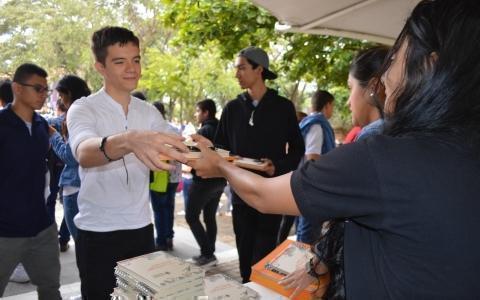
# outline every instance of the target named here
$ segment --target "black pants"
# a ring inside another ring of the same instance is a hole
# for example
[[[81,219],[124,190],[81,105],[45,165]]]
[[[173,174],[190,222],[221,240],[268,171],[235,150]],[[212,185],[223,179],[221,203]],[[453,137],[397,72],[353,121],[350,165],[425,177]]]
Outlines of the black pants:
[[[189,199],[186,208],[186,213],[185,218],[200,248],[201,254],[208,257],[214,254],[217,231],[216,214],[221,195],[223,192],[225,186],[225,182],[216,180],[212,181],[196,181],[194,180],[191,185],[189,191]],[[200,221],[200,214],[203,209],[204,227]]]
[[[272,251],[276,246],[277,235],[282,217],[281,215],[263,214],[248,205],[240,204],[234,204],[232,214],[233,220],[233,224],[236,240],[237,249],[239,256],[240,271],[243,283],[249,282],[252,266]]]
[[[96,300],[111,299],[110,295],[113,291],[116,284],[114,273],[114,269],[116,262],[122,260],[152,252],[154,251],[154,240],[153,227],[151,224],[143,228],[131,230],[123,230],[108,232],[95,232],[78,229],[78,240],[76,243],[76,249],[77,263],[79,268],[81,283],[81,292],[83,300]]]

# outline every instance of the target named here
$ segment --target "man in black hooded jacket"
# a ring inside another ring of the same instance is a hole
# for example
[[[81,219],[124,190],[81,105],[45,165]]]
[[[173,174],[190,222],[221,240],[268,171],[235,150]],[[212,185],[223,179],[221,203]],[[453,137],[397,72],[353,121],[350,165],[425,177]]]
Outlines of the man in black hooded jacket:
[[[261,49],[256,47],[248,47],[239,52],[235,62],[236,76],[240,85],[246,91],[227,104],[223,111],[215,138],[216,146],[229,150],[232,155],[265,160],[269,163],[265,171],[256,173],[266,177],[278,176],[290,172],[296,168],[305,151],[304,144],[296,119],[295,108],[291,101],[281,96],[275,91],[266,87],[265,80],[278,77],[269,69],[268,55]],[[233,208],[232,215],[240,266],[240,272],[244,283],[249,281],[252,266],[275,248],[277,235],[282,215],[263,214],[248,205],[234,193],[232,198]]]

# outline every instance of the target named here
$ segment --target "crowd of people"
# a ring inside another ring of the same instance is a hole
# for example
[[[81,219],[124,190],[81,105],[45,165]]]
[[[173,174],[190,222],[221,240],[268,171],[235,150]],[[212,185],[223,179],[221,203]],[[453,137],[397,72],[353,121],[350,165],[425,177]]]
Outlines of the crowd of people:
[[[24,63],[17,68],[11,81],[5,80],[0,84],[0,200],[0,297],[13,274],[23,269],[37,289],[39,299],[61,299],[59,251],[68,251],[68,240],[73,237],[83,299],[108,299],[115,285],[114,267],[118,261],[155,251],[173,250],[174,202],[184,171],[192,178],[183,182],[186,221],[201,251],[192,259],[198,266],[216,265],[215,247],[217,232],[216,215],[222,193],[227,190],[231,199],[233,224],[242,283],[250,281],[251,267],[270,252],[288,236],[294,223],[297,240],[311,245],[314,256],[309,262],[281,280],[280,284],[293,289],[292,299],[307,286],[328,275],[329,284],[317,290],[317,296],[329,299],[472,299],[479,291],[475,281],[480,271],[480,240],[473,231],[480,223],[476,213],[480,171],[478,167],[480,142],[480,56],[480,6],[475,0],[423,0],[416,6],[392,48],[377,46],[359,52],[351,63],[347,82],[350,92],[348,101],[355,130],[348,136],[349,145],[336,146],[334,132],[328,120],[332,114],[336,97],[324,89],[313,93],[309,114],[297,112],[292,102],[267,87],[266,81],[278,78],[270,67],[268,54],[260,48],[251,46],[239,51],[235,59],[235,76],[244,92],[227,103],[217,120],[217,103],[208,98],[196,103],[195,118],[200,128],[191,137],[201,151],[201,159],[189,160],[186,155],[190,150],[178,129],[167,121],[163,102],[148,103],[143,94],[134,93],[141,74],[140,42],[132,31],[121,27],[105,27],[92,34],[92,48],[96,69],[103,78],[103,88],[92,93],[84,79],[72,74],[62,77],[54,87],[59,96],[57,117],[46,120],[37,113],[50,93],[47,72],[36,64]],[[230,155],[262,160],[263,170],[247,170],[237,167],[211,150],[212,146],[230,151]],[[58,230],[55,220],[55,205],[59,197],[63,205],[64,218]]]

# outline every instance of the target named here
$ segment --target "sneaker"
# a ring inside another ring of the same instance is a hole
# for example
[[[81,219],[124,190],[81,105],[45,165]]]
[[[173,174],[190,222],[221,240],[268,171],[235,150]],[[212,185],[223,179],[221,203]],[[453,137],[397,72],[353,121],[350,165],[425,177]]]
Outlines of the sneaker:
[[[155,248],[156,251],[168,251],[168,249],[167,245],[156,245]]]
[[[24,268],[22,264],[21,263],[17,265],[15,269],[11,275],[9,280],[10,282],[21,283],[27,283],[30,281],[29,277]]]
[[[193,256],[192,259],[195,263],[203,256],[201,255],[196,255],[198,256]]]
[[[196,262],[195,262],[197,266],[205,267],[214,266],[218,263],[217,258],[213,255],[209,257],[205,256],[201,255],[203,256],[200,256]]]
[[[68,242],[66,243],[60,243],[60,252],[65,252],[69,249],[69,245]]]
[[[169,251],[173,251],[173,239],[169,238],[166,239],[167,249]]]

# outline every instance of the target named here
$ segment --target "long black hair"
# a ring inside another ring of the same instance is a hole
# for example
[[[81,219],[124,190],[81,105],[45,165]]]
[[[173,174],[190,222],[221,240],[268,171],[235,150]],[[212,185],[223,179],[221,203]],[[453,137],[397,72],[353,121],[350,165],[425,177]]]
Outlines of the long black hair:
[[[355,57],[352,62],[349,69],[349,74],[358,81],[360,86],[365,89],[372,85],[373,96],[369,98],[369,104],[375,107],[378,111],[381,117],[383,118],[384,114],[383,114],[385,98],[383,90],[384,90],[384,86],[380,81],[382,67],[385,63],[385,60],[391,48],[384,46],[376,46],[359,52]],[[372,80],[378,79],[377,82],[372,82]]]
[[[432,136],[448,139],[452,138],[459,139],[460,144],[476,147],[480,145],[480,2],[476,0],[423,0],[416,6],[395,43],[387,63],[398,52],[402,45],[406,42],[405,61],[402,83],[393,94],[394,99],[387,104],[385,134],[393,136],[411,135]],[[388,63],[384,68],[384,72],[389,68]]]
[[[75,101],[83,97],[90,95],[91,91],[86,82],[81,78],[75,75],[66,75],[60,79],[55,88],[59,92],[69,95],[71,103],[67,103],[69,107]]]
[[[55,88],[59,92],[69,95],[71,103],[68,103],[68,108],[77,100],[83,97],[85,97],[91,94],[91,91],[86,82],[81,78],[75,75],[66,75],[60,79]],[[68,136],[68,132],[66,124],[66,115],[62,125],[62,134],[66,139]]]

